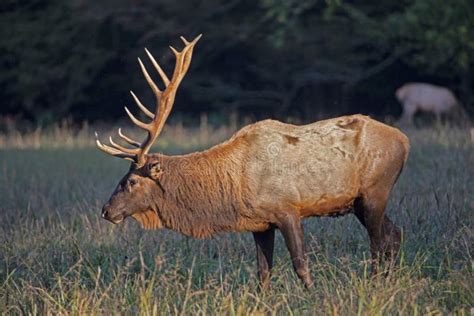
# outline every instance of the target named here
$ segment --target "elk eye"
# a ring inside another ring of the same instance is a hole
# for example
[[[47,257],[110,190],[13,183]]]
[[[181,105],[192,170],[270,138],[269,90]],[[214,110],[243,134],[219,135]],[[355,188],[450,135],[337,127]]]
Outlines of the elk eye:
[[[139,182],[135,179],[129,179],[128,183],[129,181],[129,186],[132,187],[138,183]]]

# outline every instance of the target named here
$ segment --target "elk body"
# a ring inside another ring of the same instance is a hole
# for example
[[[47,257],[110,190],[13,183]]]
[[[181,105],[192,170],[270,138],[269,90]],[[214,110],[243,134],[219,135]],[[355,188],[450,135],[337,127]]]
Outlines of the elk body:
[[[175,52],[177,61],[173,77],[170,81],[149,53],[149,57],[165,83],[164,91],[159,90],[141,63],[146,79],[157,96],[157,109],[153,114],[133,95],[138,105],[153,120],[149,124],[139,121],[127,110],[132,120],[149,133],[143,143],[136,142],[119,131],[119,136],[135,148],[124,147],[112,141],[108,146],[97,140],[98,147],[109,154],[133,161],[130,170],[122,179],[108,202],[103,206],[102,217],[118,224],[130,215],[148,229],[168,228],[192,237],[205,238],[224,232],[252,232],[256,243],[260,282],[267,284],[272,266],[275,229],[279,229],[284,238],[297,274],[308,288],[312,283],[305,254],[302,218],[316,216],[330,216],[354,213],[367,230],[374,262],[382,256],[393,257],[399,249],[400,231],[384,213],[390,192],[406,161],[409,149],[408,138],[398,130],[361,115],[346,116],[302,126],[291,125],[272,120],[266,120],[244,127],[229,140],[204,151],[178,156],[146,153],[160,132],[171,109],[177,86],[189,67],[193,47],[199,38],[190,43],[183,39],[186,45],[182,52]]]
[[[435,114],[437,119],[440,120],[441,115],[452,111],[456,108],[460,108],[461,107],[453,92],[447,88],[426,83],[408,83],[397,89],[395,94],[403,109],[401,120],[402,123],[409,124],[413,124],[413,118],[417,111],[421,111]]]

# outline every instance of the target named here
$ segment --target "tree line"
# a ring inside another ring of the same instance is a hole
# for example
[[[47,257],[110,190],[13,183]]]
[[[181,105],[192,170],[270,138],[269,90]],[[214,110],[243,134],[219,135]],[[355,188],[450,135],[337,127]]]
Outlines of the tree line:
[[[453,90],[471,113],[474,106],[474,2],[470,0],[387,0],[383,1],[315,0],[232,0],[186,1],[164,0],[110,0],[98,1],[76,0],[4,0],[0,5],[0,55],[1,115],[10,115],[45,125],[69,116],[76,121],[113,120],[123,116],[123,105],[134,103],[127,90],[133,90],[149,107],[153,106],[153,98],[136,62],[136,57],[146,57],[143,48],[147,46],[168,73],[173,70],[174,60],[168,45],[180,47],[179,36],[191,38],[203,32],[203,37],[196,47],[191,68],[178,93],[175,109],[175,117],[188,118],[198,117],[200,112],[209,112],[214,120],[224,120],[231,111],[261,118],[271,116],[277,118],[293,116],[308,120],[328,116],[359,112],[378,116],[399,115],[400,107],[394,97],[394,90],[407,81],[424,81],[447,86]]]

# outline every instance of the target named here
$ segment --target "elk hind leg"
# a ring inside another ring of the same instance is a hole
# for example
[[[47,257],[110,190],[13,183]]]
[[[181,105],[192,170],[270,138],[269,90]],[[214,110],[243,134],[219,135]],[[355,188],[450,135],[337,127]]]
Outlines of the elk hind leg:
[[[363,197],[356,200],[355,207],[355,214],[359,220],[366,229],[368,233],[370,241],[370,247],[372,259],[372,273],[376,275],[378,266],[383,258],[392,265],[399,251],[401,240],[401,233],[399,228],[391,222],[387,215],[384,214],[390,190],[385,189],[374,189]]]
[[[271,271],[273,264],[274,238],[275,236],[274,232],[275,230],[273,226],[267,230],[262,232],[254,232],[253,235],[255,241],[256,247],[257,256],[258,272],[260,282],[260,286],[264,289],[269,287],[270,283]]]
[[[382,225],[383,242],[382,246],[384,250],[385,260],[393,264],[399,252],[401,241],[401,231],[396,225],[392,223],[390,219],[385,215]]]

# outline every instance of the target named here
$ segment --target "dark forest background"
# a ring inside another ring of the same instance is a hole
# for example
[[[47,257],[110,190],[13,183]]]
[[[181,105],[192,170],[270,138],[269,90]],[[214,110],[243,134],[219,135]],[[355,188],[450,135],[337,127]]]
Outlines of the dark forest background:
[[[127,90],[132,90],[150,106],[153,98],[135,60],[138,56],[147,61],[143,48],[147,47],[169,73],[175,63],[168,44],[181,49],[180,34],[190,39],[203,32],[203,37],[195,49],[192,66],[179,91],[172,118],[193,120],[205,111],[214,122],[222,122],[233,112],[259,119],[265,117],[282,118],[290,116],[306,121],[324,117],[352,113],[364,113],[379,117],[398,116],[402,110],[394,97],[394,90],[407,81],[423,81],[446,86],[453,90],[472,115],[474,104],[474,0],[362,1],[332,0],[254,0],[203,1],[151,0],[48,0],[2,0],[0,4],[0,96],[1,102],[0,115],[44,125],[68,118],[75,122],[90,121],[109,121],[125,117],[122,106],[134,103]]]

